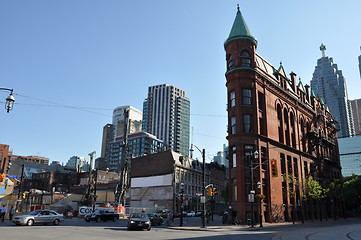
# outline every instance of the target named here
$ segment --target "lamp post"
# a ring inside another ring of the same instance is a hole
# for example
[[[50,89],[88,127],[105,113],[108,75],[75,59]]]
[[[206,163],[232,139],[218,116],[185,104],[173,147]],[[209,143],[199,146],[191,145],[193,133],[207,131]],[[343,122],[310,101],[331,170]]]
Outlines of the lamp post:
[[[262,216],[262,204],[263,196],[261,194],[261,182],[257,182],[257,185],[259,189],[259,197],[260,203],[259,201],[260,206],[259,211],[260,211],[259,215],[260,219],[260,226],[258,227],[263,227],[262,218],[263,214]]]
[[[13,95],[12,96],[13,90],[13,89],[4,88],[0,88],[0,90],[9,91],[10,93],[10,94],[6,99],[5,108],[7,111],[8,114],[10,110],[12,110],[14,102],[15,102],[15,99]]]
[[[205,184],[206,180],[205,173],[205,149],[204,149],[201,151],[196,145],[192,144],[191,145],[191,149],[190,150],[192,154],[193,150],[193,145],[202,155],[202,180],[203,178],[202,186],[202,190],[203,196],[201,196],[202,202],[202,228],[205,228],[205,204],[206,188]]]
[[[254,207],[253,209],[254,201],[254,192],[255,194],[254,185],[253,172],[259,165],[259,164],[255,167],[253,167],[253,158],[256,159],[258,159],[259,155],[258,151],[254,151],[256,152],[251,153],[251,155],[249,155],[250,159],[250,165],[251,183],[251,189],[250,194],[253,195],[251,199],[250,197],[251,203],[251,226],[253,229],[254,225]]]
[[[184,187],[184,183],[180,183],[180,192],[179,190],[180,196],[180,227],[184,226],[183,225],[183,201]]]

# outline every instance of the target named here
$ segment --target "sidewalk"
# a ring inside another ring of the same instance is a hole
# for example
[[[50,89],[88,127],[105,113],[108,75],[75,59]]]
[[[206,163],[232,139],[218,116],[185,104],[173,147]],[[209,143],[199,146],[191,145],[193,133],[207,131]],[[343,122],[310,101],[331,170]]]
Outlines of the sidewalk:
[[[317,226],[322,226],[334,224],[343,224],[351,222],[361,222],[359,218],[352,218],[335,220],[331,219],[321,221],[317,219],[312,221],[310,220],[305,221],[303,225],[301,222],[295,222],[295,225],[291,222],[273,223],[263,223],[263,227],[259,227],[259,224],[257,224],[252,228],[247,225],[236,225],[222,224],[222,217],[218,216],[214,216],[214,221],[207,224],[205,228],[202,228],[202,224],[200,220],[194,219],[193,223],[189,223],[185,222],[181,228],[179,225],[179,219],[175,219],[174,223],[167,228],[178,230],[199,231],[212,231],[216,232],[233,231],[261,231],[273,229],[277,228],[288,227]]]

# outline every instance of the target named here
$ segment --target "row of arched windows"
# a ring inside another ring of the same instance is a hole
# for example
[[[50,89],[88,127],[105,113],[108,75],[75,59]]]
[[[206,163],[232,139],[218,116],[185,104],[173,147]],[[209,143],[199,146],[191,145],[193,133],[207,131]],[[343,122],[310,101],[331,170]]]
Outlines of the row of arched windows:
[[[282,108],[280,104],[277,104],[277,112],[278,126],[278,130],[279,142],[285,144],[294,148],[297,148],[297,143],[296,138],[297,130],[296,126],[297,122],[294,112],[290,109],[284,108]],[[301,139],[302,143],[302,147],[299,149],[305,152],[307,151],[306,146],[306,133],[307,133],[309,129],[309,125],[308,121],[307,123],[301,118],[299,127],[300,131],[299,135]]]

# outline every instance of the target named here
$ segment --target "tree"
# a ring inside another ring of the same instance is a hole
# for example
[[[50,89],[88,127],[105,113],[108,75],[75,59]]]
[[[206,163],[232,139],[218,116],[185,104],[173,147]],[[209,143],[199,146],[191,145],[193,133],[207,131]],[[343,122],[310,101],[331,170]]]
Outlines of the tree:
[[[304,183],[305,187],[304,189],[303,196],[305,199],[306,200],[320,200],[326,197],[326,195],[329,191],[329,189],[327,188],[323,188],[317,180],[313,179],[313,177],[311,176],[309,176],[304,179]],[[320,220],[322,220],[322,211],[320,211]],[[320,208],[321,210],[321,204],[319,204]]]
[[[293,224],[295,224],[295,214],[297,201],[296,198],[296,194],[299,189],[300,185],[300,184],[299,180],[295,178],[292,174],[284,174],[283,176],[284,182],[285,180],[288,184],[287,192],[288,192],[290,200],[291,201],[293,206],[292,217]],[[303,217],[302,218],[303,220]]]
[[[344,182],[342,190],[344,199],[345,201],[346,208],[349,212],[351,211],[355,211],[359,212],[360,211],[361,191],[361,177],[359,176],[353,176],[353,178],[345,182]]]

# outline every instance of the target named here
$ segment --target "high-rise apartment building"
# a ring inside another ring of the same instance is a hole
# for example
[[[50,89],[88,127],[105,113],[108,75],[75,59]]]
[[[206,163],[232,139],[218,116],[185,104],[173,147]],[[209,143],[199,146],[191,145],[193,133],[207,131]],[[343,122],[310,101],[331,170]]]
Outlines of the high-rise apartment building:
[[[341,178],[341,169],[337,145],[336,126],[334,120],[327,107],[320,99],[312,94],[309,86],[303,86],[301,82],[297,82],[296,74],[292,72],[288,77],[283,66],[274,67],[256,52],[257,42],[250,32],[241,13],[239,8],[230,33],[224,44],[226,55],[226,75],[228,124],[229,196],[230,211],[233,216],[238,216],[243,223],[250,219],[254,223],[258,223],[262,220],[274,222],[308,219],[319,216],[319,209],[323,209],[327,217],[338,215],[342,210],[340,201],[328,199],[321,203],[306,201],[303,189],[305,189],[305,178],[311,176],[324,186],[333,181]],[[295,189],[295,182],[300,184]]]
[[[186,92],[183,90],[176,87],[165,84],[152,86],[148,90],[148,97],[145,99],[143,107],[143,131],[153,134],[158,138],[163,141],[167,148],[179,153],[180,153],[184,156],[189,156],[190,128],[190,101],[186,96]]]
[[[326,56],[326,46],[322,43],[320,49],[322,53],[322,57],[317,60],[317,65],[315,68],[311,82],[311,88],[318,97],[320,97],[329,108],[332,115],[338,123],[340,128],[338,135],[340,137],[346,137],[354,135],[354,129],[352,117],[352,112],[350,104],[348,100],[348,96],[346,82],[341,70],[339,70],[337,64],[333,63],[333,58]]]
[[[361,135],[361,99],[356,99],[354,100],[350,100],[350,102],[352,110],[354,126],[355,131],[355,135]]]
[[[127,105],[129,106],[119,106],[113,110],[112,124],[106,124],[103,128],[102,148],[101,155],[101,159],[102,165],[107,165],[111,171],[119,171],[121,162],[121,156],[115,158],[114,153],[112,158],[112,149],[114,149],[114,146],[118,146],[119,142],[123,141],[124,133],[124,123],[126,116],[128,121],[127,130],[127,135],[138,132],[142,131],[142,112],[134,107]],[[125,111],[127,111],[127,117],[125,112]],[[117,152],[119,155],[119,148]]]
[[[141,124],[142,118],[142,112],[139,110],[131,106],[122,106],[115,108],[113,111],[113,119],[112,123],[114,127],[113,137],[113,141],[120,137],[122,138],[124,134],[124,111],[128,109],[128,116],[129,122],[128,129],[128,133],[132,133],[141,131],[142,129],[142,122]]]

